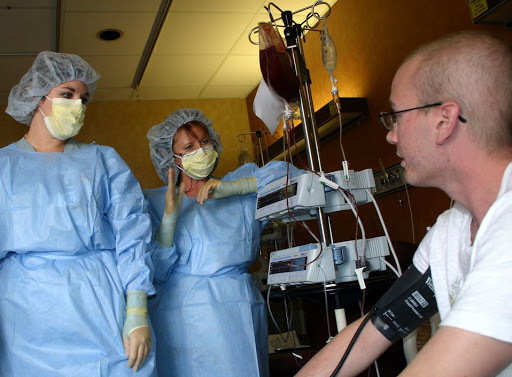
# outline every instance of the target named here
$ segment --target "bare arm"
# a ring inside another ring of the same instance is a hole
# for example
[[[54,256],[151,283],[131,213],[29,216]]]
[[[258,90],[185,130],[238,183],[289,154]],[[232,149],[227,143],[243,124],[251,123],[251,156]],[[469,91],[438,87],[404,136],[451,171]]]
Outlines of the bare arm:
[[[383,336],[369,321],[364,328],[349,355],[343,367],[337,377],[348,376],[354,376],[363,371],[387,349],[392,343]],[[343,330],[310,360],[299,372],[295,377],[328,377],[332,374],[345,351],[362,320],[363,319],[359,319],[348,326]]]
[[[406,369],[401,373],[400,377],[442,376],[447,377],[453,376],[478,377],[496,376],[499,372],[512,362],[512,344],[501,341],[469,331],[447,326],[442,326],[440,328]]]

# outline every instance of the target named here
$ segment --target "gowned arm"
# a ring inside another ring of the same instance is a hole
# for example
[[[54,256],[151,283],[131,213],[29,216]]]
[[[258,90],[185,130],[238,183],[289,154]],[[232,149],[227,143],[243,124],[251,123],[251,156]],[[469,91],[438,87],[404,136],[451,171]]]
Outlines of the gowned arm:
[[[512,344],[472,332],[454,327],[442,326],[418,354],[411,363],[399,376],[404,377],[442,376],[447,377],[488,377],[495,376],[503,369],[512,362]]]
[[[337,376],[355,376],[369,367],[373,361],[377,359],[392,343],[383,336],[369,320],[363,329],[349,354],[347,359]],[[359,319],[348,326],[339,333],[300,370],[296,377],[329,377],[336,368],[357,329],[364,319]]]
[[[155,293],[152,282],[153,266],[148,250],[148,246],[151,240],[151,223],[147,208],[147,203],[136,179],[127,165],[114,150],[109,148],[104,150],[105,156],[103,156],[108,176],[108,180],[104,188],[105,192],[104,214],[108,219],[115,242],[114,246],[117,259],[118,272],[125,291],[143,291],[150,295]]]

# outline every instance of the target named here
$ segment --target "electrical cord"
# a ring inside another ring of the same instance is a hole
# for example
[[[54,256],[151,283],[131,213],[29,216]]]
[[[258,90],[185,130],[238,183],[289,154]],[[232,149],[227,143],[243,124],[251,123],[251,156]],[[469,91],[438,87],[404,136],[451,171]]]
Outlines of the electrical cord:
[[[393,257],[396,265],[396,269],[399,273],[401,277],[402,271],[402,270],[396,253],[393,246],[386,226],[384,221],[379,207],[373,195],[370,190],[366,189],[367,194],[370,198],[373,204],[378,216],[382,226],[387,239],[390,250]]]
[[[412,239],[412,243],[415,244],[415,230],[413,216],[411,204],[411,202],[407,186],[407,184],[404,179],[404,185],[408,203],[410,217],[411,225]]]
[[[349,344],[345,352],[337,366],[333,372],[330,376],[331,377],[335,377],[339,372],[343,366],[351,351],[356,342],[365,326],[368,322],[373,314],[375,312],[379,309],[375,307],[373,307],[368,314],[363,320],[356,331]]]

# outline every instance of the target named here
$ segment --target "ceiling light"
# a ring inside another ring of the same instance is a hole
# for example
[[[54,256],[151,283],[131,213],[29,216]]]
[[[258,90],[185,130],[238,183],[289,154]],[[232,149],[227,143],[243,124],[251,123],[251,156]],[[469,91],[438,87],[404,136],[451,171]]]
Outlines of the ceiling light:
[[[107,41],[111,41],[119,39],[122,35],[123,34],[120,30],[114,29],[106,29],[99,32],[98,31],[97,37],[102,40]]]

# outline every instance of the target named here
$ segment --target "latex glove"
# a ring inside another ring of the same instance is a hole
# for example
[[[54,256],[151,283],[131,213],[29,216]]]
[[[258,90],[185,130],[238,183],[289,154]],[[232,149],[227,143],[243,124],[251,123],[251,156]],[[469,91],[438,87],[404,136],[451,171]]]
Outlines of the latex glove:
[[[168,177],[168,185],[165,197],[165,208],[161,223],[155,234],[155,241],[164,247],[172,247],[176,224],[183,200],[185,189],[185,183],[182,181],[179,187],[178,194],[176,194],[175,181],[175,173],[173,168],[169,168]]]
[[[200,189],[197,197],[197,201],[202,204],[208,199],[211,198],[219,199],[235,195],[244,195],[256,192],[258,188],[257,185],[257,181],[255,177],[248,177],[244,178],[240,178],[234,181],[222,181],[215,179],[209,179]]]
[[[142,366],[151,349],[151,337],[147,313],[147,294],[143,291],[127,291],[126,318],[123,328],[123,342],[126,356],[128,357],[128,362],[127,366],[135,372]]]

